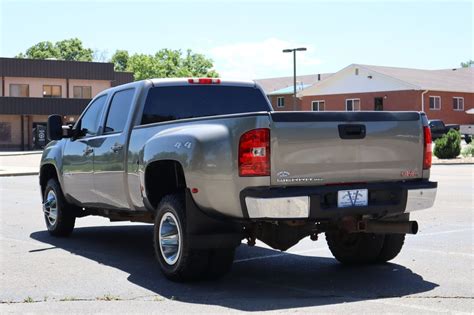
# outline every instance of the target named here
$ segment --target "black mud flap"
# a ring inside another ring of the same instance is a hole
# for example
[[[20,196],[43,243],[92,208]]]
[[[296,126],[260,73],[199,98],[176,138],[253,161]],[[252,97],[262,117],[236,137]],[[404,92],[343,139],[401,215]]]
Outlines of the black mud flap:
[[[199,208],[194,201],[188,188],[186,191],[186,219],[187,225],[186,232],[189,238],[191,247],[194,248],[210,249],[215,248],[236,248],[244,237],[243,228],[241,224],[232,221],[228,219],[220,218],[209,215]]]

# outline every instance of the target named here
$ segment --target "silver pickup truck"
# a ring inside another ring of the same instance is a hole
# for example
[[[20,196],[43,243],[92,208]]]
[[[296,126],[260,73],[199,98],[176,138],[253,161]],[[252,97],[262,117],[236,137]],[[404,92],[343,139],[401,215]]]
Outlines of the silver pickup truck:
[[[43,209],[47,228],[53,236],[68,236],[73,230],[76,218],[91,215],[106,216],[112,221],[133,221],[154,223],[154,249],[161,269],[168,279],[179,281],[222,276],[232,267],[235,250],[245,239],[250,246],[258,239],[275,249],[286,250],[307,236],[316,241],[319,233],[325,233],[329,248],[338,261],[349,264],[385,262],[394,258],[403,246],[405,235],[417,233],[417,223],[409,220],[409,212],[432,207],[438,184],[429,180],[431,163],[431,134],[425,114],[417,112],[274,112],[260,87],[253,82],[240,82],[204,78],[200,79],[157,79],[140,81],[105,90],[93,99],[74,125],[63,125],[60,116],[53,115],[48,118],[47,135],[52,140],[43,151],[39,178],[43,200]]]

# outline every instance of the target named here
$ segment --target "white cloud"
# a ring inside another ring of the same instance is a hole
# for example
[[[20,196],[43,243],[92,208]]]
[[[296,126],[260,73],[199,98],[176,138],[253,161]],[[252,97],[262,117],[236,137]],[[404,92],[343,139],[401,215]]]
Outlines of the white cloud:
[[[293,72],[293,55],[290,53],[283,53],[282,50],[286,48],[305,47],[309,50],[302,52],[297,52],[297,73],[302,74],[317,73],[317,66],[322,62],[315,56],[313,46],[302,43],[297,43],[274,38],[270,38],[260,42],[244,42],[214,47],[208,53],[213,60],[215,68],[223,78],[246,79],[250,79],[263,78],[277,76],[291,76]]]

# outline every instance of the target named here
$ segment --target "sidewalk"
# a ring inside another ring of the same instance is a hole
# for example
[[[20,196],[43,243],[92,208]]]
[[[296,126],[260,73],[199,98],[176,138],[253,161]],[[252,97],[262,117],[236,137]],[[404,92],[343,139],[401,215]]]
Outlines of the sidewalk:
[[[40,150],[36,151],[3,151],[5,152],[0,151],[0,157],[5,156],[12,156],[29,155],[42,154],[42,151]]]
[[[0,152],[0,176],[7,176],[30,175],[34,175],[38,174],[41,156],[42,151],[21,151],[19,152]]]

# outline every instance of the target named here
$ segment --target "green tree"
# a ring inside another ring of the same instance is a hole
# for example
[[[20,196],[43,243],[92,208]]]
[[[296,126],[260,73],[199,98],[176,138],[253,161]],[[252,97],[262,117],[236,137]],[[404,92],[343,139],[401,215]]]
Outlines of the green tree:
[[[153,55],[139,54],[135,54],[128,57],[126,64],[125,70],[133,72],[135,80],[139,80],[151,78],[192,77],[217,77],[218,73],[213,68],[213,61],[201,54],[194,53],[189,49],[184,56],[181,50],[161,49]],[[117,57],[112,59],[117,69],[122,69],[123,62],[119,64],[118,60],[125,60],[126,51],[121,51],[120,54],[113,54]]]
[[[82,42],[77,38],[73,38],[60,41],[54,43],[47,41],[40,42],[34,45],[27,49],[25,53],[21,53],[16,56],[16,58],[45,59],[51,58],[55,58],[60,60],[79,61],[93,61],[93,53],[92,49],[84,48]]]
[[[84,48],[82,41],[77,38],[72,38],[70,39],[63,40],[55,43],[55,46],[59,54],[59,58],[58,59],[70,61],[93,61],[93,50],[89,48]]]
[[[134,79],[139,80],[156,77],[158,72],[158,67],[156,61],[153,56],[144,54],[134,54],[129,58],[126,70],[134,73]]]
[[[135,80],[139,80],[151,78],[194,77],[217,77],[218,73],[213,68],[213,61],[202,54],[194,53],[189,49],[183,54],[181,50],[166,49],[162,49],[152,55],[148,54],[135,54],[131,55],[125,50],[117,50],[113,55],[110,60],[114,65],[115,71],[129,71],[134,73]],[[84,47],[82,41],[77,38],[72,38],[53,43],[49,41],[43,41],[27,49],[25,53],[20,53],[15,57],[20,58],[43,59],[54,58],[61,60],[78,61],[87,61],[98,60],[98,53],[94,54],[92,49]],[[100,62],[105,57],[103,52],[100,56]]]
[[[461,62],[461,67],[466,68],[468,68],[474,66],[474,60],[469,60],[465,62]]]
[[[59,54],[59,53],[57,49],[53,43],[49,41],[43,41],[34,45],[27,49],[25,53],[21,53],[14,57],[18,58],[41,59],[54,58],[58,58]]]
[[[129,57],[130,59],[128,51],[124,50],[116,50],[110,61],[115,64],[114,65],[114,69],[117,71],[126,71],[128,63]]]

